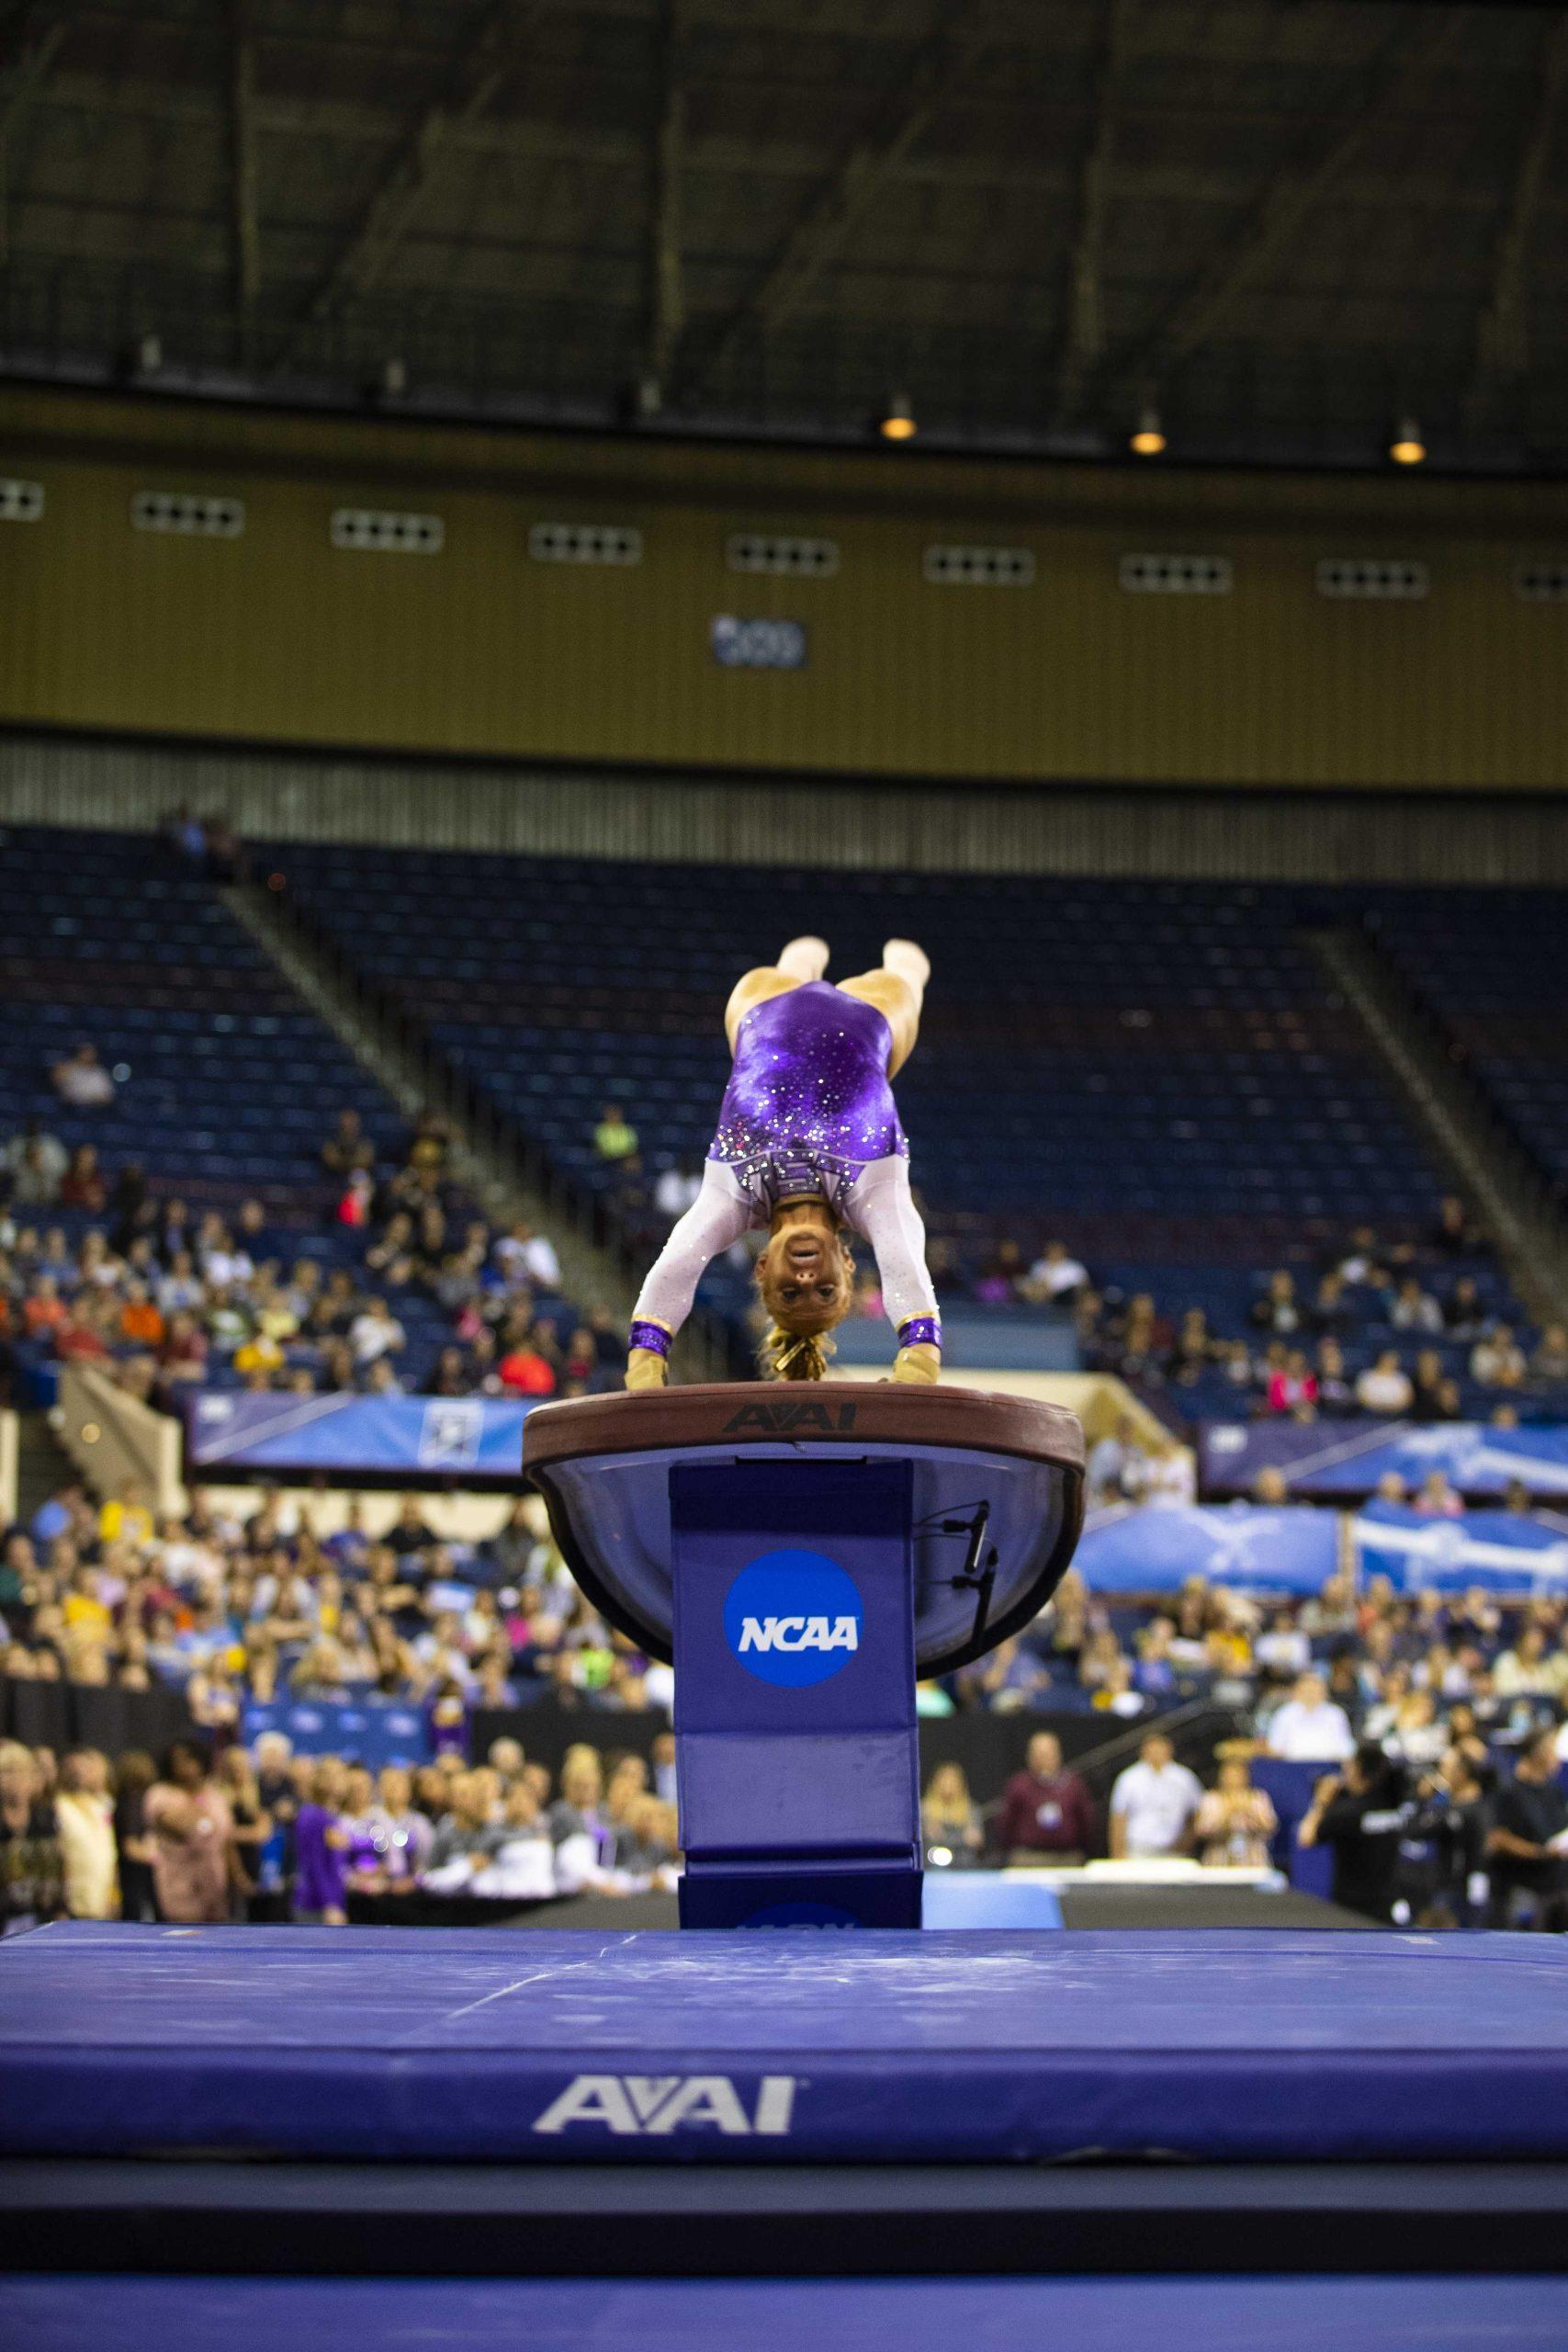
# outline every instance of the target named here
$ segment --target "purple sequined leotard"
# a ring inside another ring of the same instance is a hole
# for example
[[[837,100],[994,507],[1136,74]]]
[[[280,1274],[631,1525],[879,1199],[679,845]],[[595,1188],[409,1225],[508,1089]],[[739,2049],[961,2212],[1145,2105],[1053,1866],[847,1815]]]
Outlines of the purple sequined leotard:
[[[893,1040],[887,1020],[876,1007],[824,981],[810,981],[763,1001],[746,1014],[737,1031],[732,1071],[708,1158],[728,1164],[775,1200],[791,1191],[834,1193],[863,1164],[908,1153],[887,1075]]]
[[[887,1021],[876,1007],[822,980],[798,985],[753,1007],[738,1025],[731,1074],[697,1199],[677,1223],[639,1292],[630,1335],[634,1348],[664,1354],[690,1311],[703,1271],[750,1229],[767,1227],[780,1202],[821,1196],[843,1225],[870,1242],[876,1258],[884,1305],[903,1345],[940,1345],[940,1318],[924,1253],[924,1228],[910,1190],[908,1147],[887,1077],[894,1040]]]

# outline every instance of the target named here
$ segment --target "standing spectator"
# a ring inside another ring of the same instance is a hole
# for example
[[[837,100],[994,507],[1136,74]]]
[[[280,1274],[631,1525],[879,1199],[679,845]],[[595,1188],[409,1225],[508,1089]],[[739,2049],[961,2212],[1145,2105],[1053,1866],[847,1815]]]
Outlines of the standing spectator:
[[[347,1783],[345,1769],[338,1758],[319,1758],[309,1776],[309,1798],[299,1805],[294,1825],[295,1871],[292,1916],[297,1921],[333,1926],[347,1925],[346,1889],[352,1836],[341,1816]]]
[[[1535,1926],[1561,1929],[1568,1926],[1568,1800],[1557,1778],[1556,1727],[1538,1729],[1520,1753],[1513,1778],[1497,1791],[1489,1841],[1495,1925],[1513,1926],[1521,1909],[1532,1913]]]
[[[1411,1381],[1402,1367],[1397,1351],[1390,1349],[1381,1351],[1373,1364],[1362,1372],[1356,1383],[1356,1398],[1364,1410],[1379,1414],[1396,1415],[1407,1412],[1413,1401],[1414,1393]]]
[[[1111,1804],[1110,1844],[1112,1859],[1162,1858],[1185,1853],[1190,1849],[1193,1822],[1204,1792],[1195,1775],[1176,1758],[1173,1744],[1167,1735],[1154,1730],[1142,1740],[1139,1761],[1122,1772],[1112,1786]]]
[[[1253,1786],[1247,1764],[1244,1758],[1227,1758],[1221,1763],[1215,1788],[1203,1794],[1194,1820],[1194,1834],[1200,1848],[1200,1860],[1204,1867],[1260,1868],[1268,1865],[1269,1842],[1278,1826],[1275,1810],[1267,1792]]]
[[[117,1089],[109,1071],[101,1065],[96,1046],[85,1040],[51,1069],[51,1078],[56,1092],[63,1102],[75,1109],[105,1107],[113,1102]]]
[[[66,1906],[71,1917],[107,1920],[119,1917],[121,1905],[118,1874],[113,1799],[109,1795],[107,1761],[101,1752],[75,1747],[62,1757],[55,1810],[62,1858]]]
[[[1006,1785],[996,1826],[997,1845],[1015,1861],[1037,1862],[1045,1858],[1063,1865],[1083,1860],[1093,1849],[1096,1826],[1095,1807],[1081,1777],[1064,1768],[1060,1741],[1054,1733],[1037,1732],[1029,1739],[1025,1769],[1012,1777]]]
[[[1325,1776],[1317,1784],[1313,1804],[1298,1828],[1298,1843],[1304,1848],[1328,1846],[1333,1855],[1333,1900],[1343,1907],[1387,1922],[1393,1903],[1404,1821],[1404,1780],[1403,1772],[1374,1742],[1363,1741],[1348,1759],[1341,1773]]]
[[[1323,1676],[1314,1669],[1300,1675],[1290,1699],[1276,1711],[1268,1727],[1269,1752],[1286,1760],[1299,1762],[1336,1762],[1352,1757],[1356,1745],[1345,1711],[1329,1698]]]
[[[230,1917],[230,1850],[233,1823],[227,1802],[211,1781],[209,1750],[194,1739],[177,1738],[165,1750],[161,1776],[147,1793],[142,1815],[152,1838],[152,1871],[159,1917],[168,1922],[219,1924]]]
[[[119,1757],[117,1768],[114,1823],[122,1918],[142,1924],[153,1923],[158,1917],[153,1877],[154,1841],[145,1821],[145,1802],[157,1776],[152,1758],[141,1750],[128,1750]]]
[[[592,1137],[595,1150],[601,1159],[610,1165],[624,1162],[638,1154],[638,1138],[636,1130],[626,1121],[618,1103],[606,1103]]]
[[[366,1144],[360,1114],[351,1106],[340,1111],[335,1125],[321,1146],[319,1156],[323,1168],[333,1177],[344,1179],[361,1163]]]
[[[939,1856],[938,1867],[972,1867],[976,1863],[984,1840],[978,1812],[973,1803],[962,1765],[950,1761],[937,1766],[929,1780],[921,1807],[921,1830],[928,1866]]]
[[[8,1935],[62,1916],[65,1906],[63,1863],[52,1802],[45,1795],[35,1758],[20,1742],[0,1740],[0,1936]]]

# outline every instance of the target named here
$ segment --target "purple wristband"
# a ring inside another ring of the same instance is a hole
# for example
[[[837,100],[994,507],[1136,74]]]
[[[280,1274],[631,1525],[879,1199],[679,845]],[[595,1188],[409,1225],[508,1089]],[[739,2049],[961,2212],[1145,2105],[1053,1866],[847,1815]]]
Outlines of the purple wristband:
[[[919,1344],[931,1345],[940,1351],[942,1343],[940,1317],[931,1316],[917,1316],[907,1319],[899,1326],[897,1334],[901,1347],[908,1347]]]
[[[635,1320],[631,1323],[628,1338],[630,1350],[643,1350],[665,1357],[669,1355],[671,1340],[671,1334],[659,1324],[644,1320]]]

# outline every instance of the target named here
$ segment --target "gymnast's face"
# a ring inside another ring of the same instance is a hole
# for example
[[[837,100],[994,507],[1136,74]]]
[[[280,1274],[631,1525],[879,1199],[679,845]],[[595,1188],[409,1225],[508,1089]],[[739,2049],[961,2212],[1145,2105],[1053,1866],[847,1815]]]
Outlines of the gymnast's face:
[[[780,1328],[796,1336],[815,1336],[837,1325],[848,1311],[852,1293],[852,1274],[849,1259],[838,1236],[811,1222],[786,1225],[772,1238],[758,1262],[758,1278],[765,1306]]]

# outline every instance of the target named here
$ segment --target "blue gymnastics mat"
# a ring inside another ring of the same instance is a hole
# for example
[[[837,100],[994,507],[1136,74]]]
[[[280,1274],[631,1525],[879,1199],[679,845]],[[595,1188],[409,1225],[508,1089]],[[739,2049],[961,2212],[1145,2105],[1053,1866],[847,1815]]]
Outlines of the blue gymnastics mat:
[[[0,2153],[83,2154],[229,2151],[317,2157],[819,2161],[1041,2160],[1103,2154],[1225,2161],[1568,2158],[1568,1943],[1540,1936],[1285,1933],[640,1933],[134,1928],[63,1924],[0,1943]]]
[[[340,2352],[349,2343],[389,2352],[1018,2352],[1021,2346],[1107,2352],[1560,2352],[1568,2339],[1568,2280],[1559,2278],[1422,2278],[870,2280],[506,2282],[40,2277],[0,2282],[0,2342],[14,2352]]]

